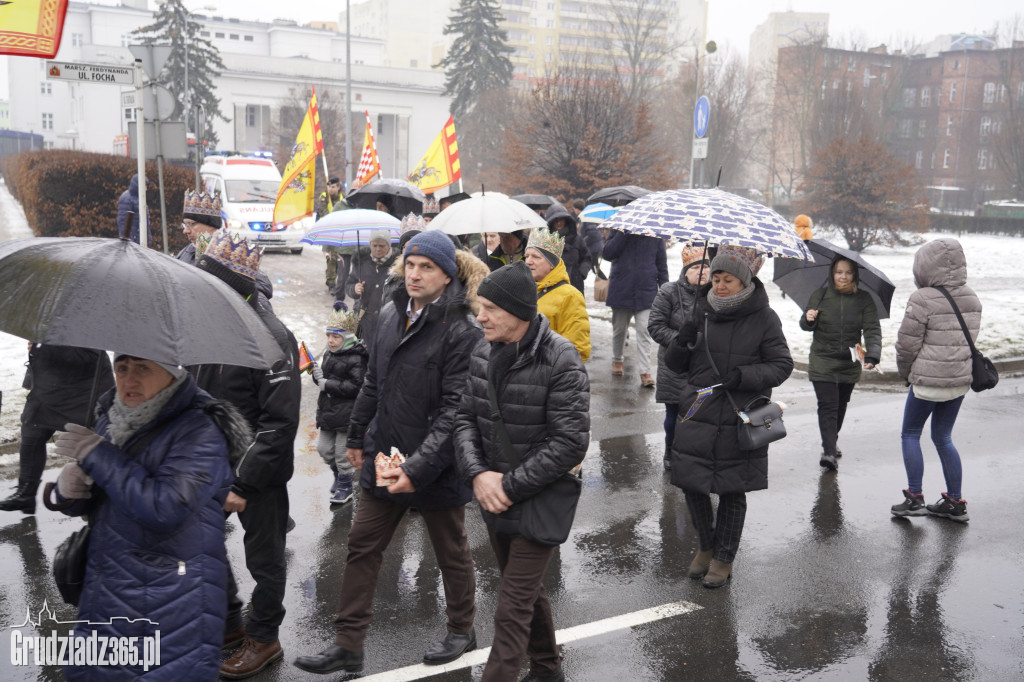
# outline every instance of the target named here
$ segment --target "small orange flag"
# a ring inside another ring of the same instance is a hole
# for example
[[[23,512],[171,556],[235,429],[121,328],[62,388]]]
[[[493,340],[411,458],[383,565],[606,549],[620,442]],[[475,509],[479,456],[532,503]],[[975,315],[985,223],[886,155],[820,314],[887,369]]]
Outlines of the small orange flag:
[[[312,355],[309,351],[304,341],[299,344],[299,368],[300,372],[304,372],[312,374],[313,369],[316,365],[315,361]]]

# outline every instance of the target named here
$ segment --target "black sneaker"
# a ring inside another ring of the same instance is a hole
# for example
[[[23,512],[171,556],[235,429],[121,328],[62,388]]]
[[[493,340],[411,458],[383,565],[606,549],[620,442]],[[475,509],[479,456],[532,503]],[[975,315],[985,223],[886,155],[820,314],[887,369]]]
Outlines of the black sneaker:
[[[943,492],[939,501],[926,507],[928,513],[932,515],[947,518],[959,522],[967,522],[969,518],[966,508],[966,501],[962,499],[955,499],[948,496],[946,492]]]
[[[905,499],[903,503],[891,506],[891,513],[895,516],[923,516],[929,514],[929,509],[926,507],[923,494],[914,494],[905,489],[903,491]]]
[[[826,452],[822,454],[819,463],[820,466],[831,471],[837,471],[838,467],[838,463],[835,455]]]

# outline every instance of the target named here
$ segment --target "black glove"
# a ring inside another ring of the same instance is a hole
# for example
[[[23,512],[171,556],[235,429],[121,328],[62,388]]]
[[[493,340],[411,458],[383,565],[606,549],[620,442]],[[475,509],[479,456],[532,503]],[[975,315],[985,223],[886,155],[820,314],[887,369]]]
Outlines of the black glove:
[[[677,334],[677,342],[681,345],[687,346],[696,341],[698,334],[698,330],[695,324],[691,322],[686,322]]]
[[[741,383],[742,375],[738,368],[732,368],[722,382],[723,388],[730,390],[737,389]]]

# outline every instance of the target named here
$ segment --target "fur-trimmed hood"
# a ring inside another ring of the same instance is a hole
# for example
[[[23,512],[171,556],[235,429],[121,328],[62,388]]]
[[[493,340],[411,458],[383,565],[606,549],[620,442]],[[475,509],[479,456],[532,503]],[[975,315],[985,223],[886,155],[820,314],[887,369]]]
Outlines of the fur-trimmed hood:
[[[221,400],[212,400],[203,407],[203,411],[211,418],[224,435],[228,445],[228,454],[233,467],[253,442],[253,432],[248,422],[239,410],[229,402]]]
[[[483,278],[490,274],[490,270],[486,264],[471,253],[462,249],[456,249],[457,276],[465,290],[465,301],[474,315],[479,311],[479,305],[477,299],[477,289]],[[404,256],[396,259],[391,269],[391,274],[398,280],[404,280]]]

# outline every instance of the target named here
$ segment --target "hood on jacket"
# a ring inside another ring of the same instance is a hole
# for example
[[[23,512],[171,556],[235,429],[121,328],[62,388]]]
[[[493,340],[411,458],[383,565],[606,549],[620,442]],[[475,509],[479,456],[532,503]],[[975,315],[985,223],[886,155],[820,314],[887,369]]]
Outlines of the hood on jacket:
[[[139,182],[139,178],[138,173],[132,176],[128,190],[130,195],[137,197],[138,196]]]
[[[565,265],[564,260],[559,259],[559,261],[545,277],[541,281],[536,283],[538,292],[545,288],[550,287],[562,281],[570,284],[570,279]]]
[[[939,286],[950,287],[964,286],[967,281],[967,273],[966,260],[961,244],[956,239],[944,238],[929,242],[920,248],[915,255],[913,267],[914,280],[918,288]]]
[[[479,310],[477,299],[477,289],[481,281],[490,274],[490,270],[486,264],[471,253],[461,249],[456,249],[455,253],[457,278],[464,289],[465,302],[475,316]],[[404,281],[404,272],[405,266],[403,257],[397,258],[391,269],[391,274]]]
[[[229,402],[221,400],[212,400],[204,406],[203,410],[214,422],[224,435],[227,442],[229,460],[233,467],[253,442],[253,432],[248,422],[240,411]]]
[[[567,208],[560,203],[557,202],[549,206],[544,215],[544,219],[550,228],[555,220],[560,218],[564,218],[568,220],[570,225],[575,226],[576,218],[569,212]]]

